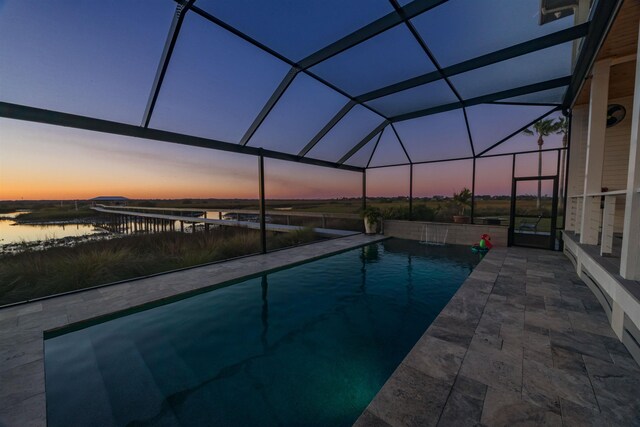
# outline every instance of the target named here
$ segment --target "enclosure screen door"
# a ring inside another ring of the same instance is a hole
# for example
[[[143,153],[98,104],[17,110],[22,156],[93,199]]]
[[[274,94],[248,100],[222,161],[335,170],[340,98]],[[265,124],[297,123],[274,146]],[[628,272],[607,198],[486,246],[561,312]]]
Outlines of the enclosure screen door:
[[[556,249],[556,232],[558,196],[558,181],[556,176],[535,177],[521,177],[513,179],[512,189],[509,240],[511,245],[551,249]]]

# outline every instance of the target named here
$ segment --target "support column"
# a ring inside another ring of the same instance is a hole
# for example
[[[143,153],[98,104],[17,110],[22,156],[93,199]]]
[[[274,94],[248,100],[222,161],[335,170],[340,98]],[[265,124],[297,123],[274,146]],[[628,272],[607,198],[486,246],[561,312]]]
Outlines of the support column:
[[[266,230],[266,221],[265,217],[266,211],[265,195],[264,182],[264,158],[261,152],[259,159],[259,194],[260,200],[259,205],[260,227],[260,231],[261,249],[262,253],[267,253]]]
[[[413,218],[413,164],[410,164],[410,176],[409,197],[409,220],[411,221]]]
[[[640,123],[640,57],[637,56],[633,107],[632,116],[632,123],[629,158],[626,199],[623,232],[620,273],[623,278],[631,280],[640,280],[640,192],[640,149],[639,145]],[[640,45],[637,50],[640,52]]]
[[[603,255],[612,253],[613,240],[614,224],[615,216],[616,196],[605,196],[604,209],[602,219],[602,228],[601,241],[600,254]]]
[[[366,209],[366,201],[367,197],[366,186],[366,168],[362,173],[362,210]]]
[[[581,224],[580,243],[594,245],[598,244],[598,236],[600,217],[600,197],[586,197],[586,193],[601,193],[606,124],[609,85],[610,61],[604,60],[594,64],[591,86],[587,142],[586,160],[584,186],[584,194]]]
[[[475,198],[475,192],[476,170],[476,159],[475,156],[473,159],[472,176],[471,201],[470,224],[475,224],[474,218]]]

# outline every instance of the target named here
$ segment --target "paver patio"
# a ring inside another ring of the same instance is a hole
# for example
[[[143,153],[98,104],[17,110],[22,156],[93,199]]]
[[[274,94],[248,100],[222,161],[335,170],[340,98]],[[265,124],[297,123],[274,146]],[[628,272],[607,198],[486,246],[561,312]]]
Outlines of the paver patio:
[[[598,301],[575,273],[572,266],[562,253],[522,248],[494,248],[478,266],[412,350],[358,420],[356,425],[431,426],[502,425],[559,425],[571,426],[640,425],[640,368],[614,334]]]

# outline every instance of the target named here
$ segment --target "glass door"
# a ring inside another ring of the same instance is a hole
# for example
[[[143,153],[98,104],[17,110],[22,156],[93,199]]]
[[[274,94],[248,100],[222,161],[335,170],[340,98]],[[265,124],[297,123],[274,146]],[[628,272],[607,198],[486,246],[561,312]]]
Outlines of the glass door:
[[[557,176],[539,176],[534,177],[524,177],[514,178],[512,184],[511,213],[509,233],[509,244],[519,246],[550,249],[556,249],[557,243],[556,229],[557,225],[558,193],[558,181]]]

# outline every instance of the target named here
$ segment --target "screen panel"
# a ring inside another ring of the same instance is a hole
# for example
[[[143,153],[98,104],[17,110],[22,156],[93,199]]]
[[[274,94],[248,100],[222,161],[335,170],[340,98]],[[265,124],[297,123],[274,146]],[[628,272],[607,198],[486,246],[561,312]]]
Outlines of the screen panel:
[[[474,221],[478,224],[492,224],[505,226],[509,224],[509,220],[512,182],[512,170],[513,160],[512,156],[499,156],[501,157],[481,158],[476,159],[475,199],[474,212]]]
[[[371,160],[370,167],[401,164],[408,163],[409,161],[395,133],[390,125],[385,128],[381,138]]]
[[[389,117],[442,105],[456,102],[459,100],[448,85],[444,80],[438,80],[433,82],[372,100],[366,103]]]
[[[356,105],[308,152],[307,157],[336,162],[341,159],[344,155],[380,124],[384,119],[362,106]]]
[[[550,111],[551,108],[547,106],[522,106],[491,104],[481,104],[467,108],[467,115],[476,153],[480,153],[499,141],[541,116]]]
[[[375,149],[380,136],[380,132],[379,134],[375,136],[363,147],[355,153],[350,158],[345,161],[345,164],[362,168],[366,167],[370,160],[374,150]]]
[[[468,99],[555,79],[569,76],[572,74],[574,62],[572,56],[573,49],[571,41],[569,42],[493,64],[450,77],[451,81],[463,98]]]
[[[534,150],[538,149],[538,143],[539,131],[533,125],[528,128],[534,135],[529,135],[523,132],[520,132],[493,149],[487,152],[487,154],[495,154],[510,153]],[[551,114],[542,120],[553,128],[548,133],[548,135],[543,135],[543,142],[542,149],[560,148],[567,143],[563,139],[568,132],[568,128],[559,125],[563,117],[562,113],[558,111]],[[544,127],[540,131],[544,132]]]
[[[0,100],[35,107],[138,125],[141,122],[176,6],[175,2],[130,2],[124,14],[122,7],[113,2],[46,2],[30,1],[0,1],[0,85]]]
[[[446,112],[395,123],[394,125],[413,162],[448,159],[468,156],[472,154],[466,126],[462,109]]]
[[[571,27],[576,24],[574,14],[540,25],[540,0],[519,0],[515,1],[493,0],[449,0],[443,4],[411,20],[441,65],[448,66],[504,48]]]
[[[342,0],[269,1],[241,0],[228,1],[210,0],[198,0],[196,5],[292,60],[297,61],[353,32],[394,10],[387,0],[353,0],[346,2]]]
[[[238,143],[242,137],[278,85],[289,70],[289,66],[227,31],[222,29],[194,13],[187,13],[165,77],[149,127]]]
[[[325,85],[304,74],[299,73],[249,141],[248,145],[279,151],[296,154],[315,136],[348,101],[348,99]]]
[[[434,66],[408,30],[404,25],[399,25],[391,29],[335,56],[311,68],[313,72],[354,96],[423,74],[436,70]]]

